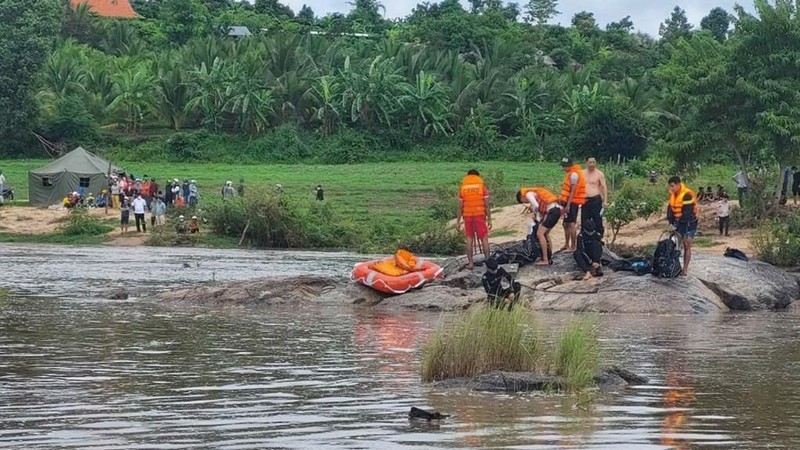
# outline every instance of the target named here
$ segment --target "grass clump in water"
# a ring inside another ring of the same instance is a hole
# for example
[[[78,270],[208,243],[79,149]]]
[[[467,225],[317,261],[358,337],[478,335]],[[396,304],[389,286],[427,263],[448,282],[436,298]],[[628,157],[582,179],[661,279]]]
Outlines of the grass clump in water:
[[[594,378],[599,371],[599,347],[593,322],[582,319],[574,319],[556,336],[554,344],[547,344],[537,333],[536,320],[529,310],[519,307],[509,311],[495,309],[483,304],[469,310],[455,320],[444,324],[433,334],[423,348],[421,375],[423,381],[429,382],[457,378],[468,378],[494,371],[529,372],[563,377],[563,386],[569,391],[577,391],[594,385]]]
[[[424,381],[436,381],[445,379],[476,376],[483,373],[499,370],[508,371],[535,371],[538,354],[538,340],[534,333],[533,318],[525,308],[516,308],[511,311],[495,309],[485,305],[477,305],[453,323],[440,327],[423,348],[422,377]]]
[[[560,332],[556,339],[553,364],[556,374],[563,377],[565,386],[569,390],[577,390],[590,386],[594,383],[594,377],[598,374],[600,366],[599,357],[599,345],[596,333],[596,328],[593,322],[588,320],[574,319]]]

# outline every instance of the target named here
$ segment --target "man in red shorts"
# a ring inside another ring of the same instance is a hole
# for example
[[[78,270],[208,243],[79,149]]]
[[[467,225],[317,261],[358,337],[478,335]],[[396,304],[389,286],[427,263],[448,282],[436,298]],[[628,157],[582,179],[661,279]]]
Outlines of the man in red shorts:
[[[473,251],[473,236],[480,241],[485,258],[489,259],[489,252],[488,231],[492,228],[489,193],[477,170],[469,170],[467,175],[462,181],[459,196],[459,207],[457,221],[458,230],[462,230],[462,218],[465,232],[466,252],[468,260],[467,270],[474,269]]]

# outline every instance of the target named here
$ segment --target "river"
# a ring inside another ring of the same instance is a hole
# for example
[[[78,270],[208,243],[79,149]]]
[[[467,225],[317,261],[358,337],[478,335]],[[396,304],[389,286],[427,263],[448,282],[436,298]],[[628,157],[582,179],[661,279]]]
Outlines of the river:
[[[359,256],[354,254],[259,252],[227,250],[0,245],[0,448],[380,448],[698,448],[800,448],[800,317],[788,313],[720,314],[701,316],[599,316],[604,358],[651,378],[651,384],[586,400],[563,395],[497,395],[435,390],[419,382],[419,345],[442,318],[432,313],[381,314],[342,306],[297,305],[266,308],[213,308],[163,305],[151,299],[155,291],[188,284],[307,273],[327,275],[345,274]],[[409,423],[405,416],[410,406],[439,410],[453,416],[437,425]],[[104,293],[123,286],[137,295],[126,301],[104,300]],[[542,321],[556,328],[568,318],[563,314],[541,314]]]

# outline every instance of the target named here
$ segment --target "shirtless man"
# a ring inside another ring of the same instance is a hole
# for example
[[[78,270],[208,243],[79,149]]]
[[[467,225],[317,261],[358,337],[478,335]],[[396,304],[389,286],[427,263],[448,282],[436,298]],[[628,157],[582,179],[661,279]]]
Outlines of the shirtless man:
[[[583,174],[586,181],[586,202],[581,211],[581,222],[584,223],[591,218],[594,222],[596,231],[601,239],[604,234],[604,227],[601,212],[608,204],[608,190],[605,178],[604,173],[597,168],[596,158],[589,158],[587,161],[587,168],[583,170]]]

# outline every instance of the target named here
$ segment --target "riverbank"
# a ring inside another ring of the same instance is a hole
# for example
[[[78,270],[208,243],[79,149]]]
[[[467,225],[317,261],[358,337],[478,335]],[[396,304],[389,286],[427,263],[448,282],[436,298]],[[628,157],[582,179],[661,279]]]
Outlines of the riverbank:
[[[274,190],[275,184],[281,184],[285,195],[313,202],[315,187],[320,183],[325,191],[325,203],[340,221],[351,223],[367,241],[365,248],[389,247],[395,243],[428,232],[443,221],[455,216],[455,196],[458,184],[468,168],[478,168],[494,192],[493,204],[500,207],[514,203],[513,193],[522,185],[544,185],[554,190],[558,189],[563,178],[563,170],[555,163],[528,163],[493,161],[466,163],[418,162],[371,163],[348,165],[255,165],[208,163],[142,163],[113,161],[118,165],[140,176],[146,175],[160,181],[176,178],[197,180],[201,196],[201,208],[220,202],[219,191],[224,182],[230,180],[236,184],[244,178],[246,193],[255,189]],[[0,160],[0,169],[5,173],[8,185],[15,187],[16,198],[23,206],[28,193],[27,171],[47,164],[46,160]],[[703,171],[693,184],[713,185],[722,184],[732,189],[730,175],[733,169],[726,166],[711,166]],[[617,166],[608,167],[609,182],[613,184],[612,173],[622,170]],[[0,215],[0,225],[8,230],[16,227],[7,223]],[[0,231],[12,234],[31,234],[11,231]],[[502,237],[500,231],[495,231],[494,238]],[[621,174],[616,177],[618,183],[623,178]]]

